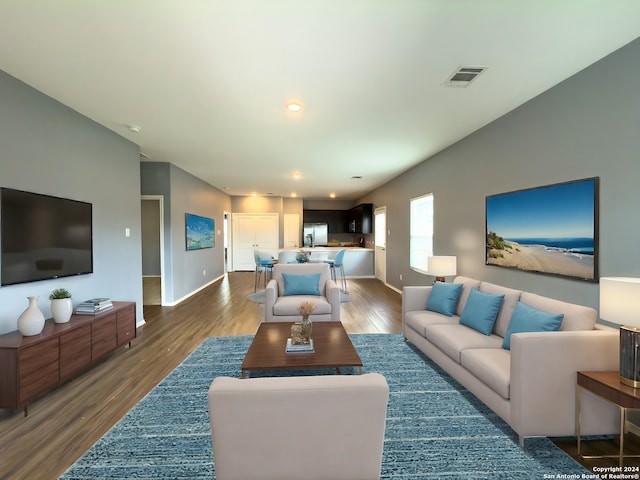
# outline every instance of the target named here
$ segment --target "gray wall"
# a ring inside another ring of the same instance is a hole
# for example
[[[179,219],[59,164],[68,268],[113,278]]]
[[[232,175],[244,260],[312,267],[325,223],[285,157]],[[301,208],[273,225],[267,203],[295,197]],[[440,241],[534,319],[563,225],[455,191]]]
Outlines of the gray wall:
[[[164,211],[164,274],[163,278],[164,302],[168,305],[175,304],[196,291],[224,275],[224,242],[223,235],[224,211],[231,211],[231,197],[174,165],[169,163],[141,162],[141,194],[146,195],[163,195]],[[193,251],[186,251],[185,238],[185,213],[190,213],[214,219],[215,225],[215,247]]]
[[[50,316],[48,295],[53,288],[65,287],[71,291],[74,303],[96,296],[105,296],[113,299],[137,302],[137,322],[143,321],[142,311],[139,150],[136,145],[10,76],[0,70],[0,186],[8,187],[89,202],[93,205],[94,274],[85,275],[4,287],[0,287],[0,334],[17,329],[17,318],[27,306],[26,296],[38,294],[40,308],[46,317]],[[130,237],[125,236],[125,228],[130,228]]]
[[[303,203],[304,209],[315,210],[348,210],[357,205],[355,202],[350,200],[307,200],[305,199]]]
[[[434,279],[409,270],[409,199],[432,191],[435,196],[434,221],[435,225],[434,250],[435,255],[458,255],[458,273],[594,307],[598,307],[598,284],[588,282],[525,272],[485,265],[484,238],[484,204],[487,195],[590,177],[600,177],[600,276],[640,276],[640,249],[636,248],[640,236],[638,182],[640,178],[640,134],[640,95],[636,84],[640,65],[640,39],[630,44],[436,155],[359,200],[387,207],[387,227],[391,232],[387,241],[387,282],[397,288],[414,284],[430,284]]]

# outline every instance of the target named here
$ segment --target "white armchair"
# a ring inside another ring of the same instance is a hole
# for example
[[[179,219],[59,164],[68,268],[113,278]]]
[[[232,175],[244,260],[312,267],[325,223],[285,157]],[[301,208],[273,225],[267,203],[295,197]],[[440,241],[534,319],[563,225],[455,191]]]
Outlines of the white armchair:
[[[207,393],[216,479],[221,480],[373,480],[380,479],[389,388],[385,378],[377,372],[361,375],[341,375],[237,379],[226,377],[216,377]]]
[[[316,308],[310,317],[311,321],[340,321],[340,291],[336,283],[331,279],[329,265],[322,263],[308,263],[304,264],[276,264],[273,269],[272,278],[267,285],[265,292],[265,322],[279,321],[288,322],[300,321],[301,317],[297,310],[300,303],[304,301],[312,303]]]

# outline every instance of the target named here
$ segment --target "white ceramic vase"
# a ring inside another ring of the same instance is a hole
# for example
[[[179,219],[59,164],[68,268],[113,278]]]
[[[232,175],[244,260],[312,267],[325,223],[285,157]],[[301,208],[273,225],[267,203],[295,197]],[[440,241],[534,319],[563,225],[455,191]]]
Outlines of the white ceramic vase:
[[[22,313],[18,319],[18,329],[23,336],[30,336],[39,335],[43,330],[45,323],[45,319],[43,314],[39,309],[37,304],[38,296],[29,296],[28,298],[29,304],[26,310]]]
[[[64,298],[60,299],[55,299],[51,300],[51,311],[53,319],[55,323],[66,323],[70,320],[72,313],[73,309],[72,302],[71,298]]]

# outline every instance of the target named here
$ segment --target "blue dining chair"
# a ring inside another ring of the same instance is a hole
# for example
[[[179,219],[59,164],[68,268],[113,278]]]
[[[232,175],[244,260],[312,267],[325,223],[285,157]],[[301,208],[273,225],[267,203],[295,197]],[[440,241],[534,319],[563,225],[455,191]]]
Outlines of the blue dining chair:
[[[267,274],[272,272],[273,266],[273,260],[269,258],[270,259],[262,259],[258,250],[254,250],[254,256],[256,267],[255,271],[255,275],[254,292],[257,291],[257,284],[258,286],[260,276],[264,273],[264,283],[265,287],[268,280]]]
[[[341,273],[342,291],[347,294],[347,285],[346,278],[344,272],[344,266],[343,261],[345,249],[339,250],[334,259],[327,259],[323,261],[329,264],[331,272],[331,279],[337,282],[336,273],[336,268],[339,268]]]

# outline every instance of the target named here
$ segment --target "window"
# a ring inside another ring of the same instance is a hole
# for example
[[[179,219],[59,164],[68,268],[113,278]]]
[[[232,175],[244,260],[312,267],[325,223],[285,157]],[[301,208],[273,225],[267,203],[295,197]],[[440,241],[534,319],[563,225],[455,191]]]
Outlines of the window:
[[[410,200],[410,268],[421,273],[426,273],[428,266],[428,257],[433,256],[433,194],[427,194]]]

